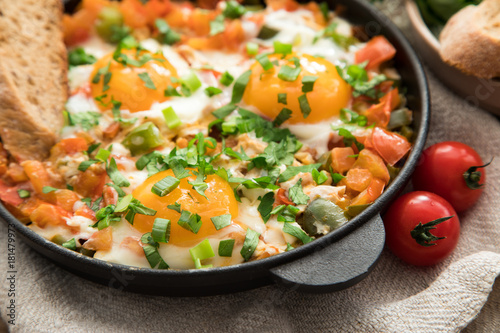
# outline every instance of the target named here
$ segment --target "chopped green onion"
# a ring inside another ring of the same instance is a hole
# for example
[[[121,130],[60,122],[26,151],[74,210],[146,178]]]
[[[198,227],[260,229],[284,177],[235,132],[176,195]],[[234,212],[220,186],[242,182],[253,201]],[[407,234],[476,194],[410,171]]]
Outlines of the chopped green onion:
[[[283,108],[278,115],[273,121],[273,125],[277,127],[279,126],[291,117],[293,111],[287,108]]]
[[[78,170],[83,172],[85,171],[92,165],[99,162],[100,161],[94,160],[89,160],[87,161],[83,161],[79,164],[78,169]]]
[[[218,216],[217,216],[210,218],[216,230],[219,230],[230,225],[231,225],[231,214],[226,214]]]
[[[211,86],[206,88],[204,90],[207,96],[211,97],[218,94],[222,93],[222,90],[216,87]]]
[[[302,241],[303,244],[306,244],[314,240],[313,238],[308,235],[300,228],[295,226],[290,223],[284,223],[283,229],[283,233],[284,232],[297,238]]]
[[[412,120],[412,112],[406,108],[402,108],[404,109],[399,109],[391,112],[389,122],[386,129],[393,130],[397,128],[411,124]]]
[[[278,96],[278,103],[282,104],[287,105],[287,93],[279,93]]]
[[[143,250],[148,261],[152,269],[153,268],[164,269],[168,269],[169,267],[168,265],[163,259],[159,253],[157,248],[148,244],[143,246]]]
[[[167,205],[167,208],[175,211],[179,213],[181,213],[181,205],[178,203],[176,202],[172,205]]]
[[[285,251],[287,251],[287,252],[294,249],[294,247],[289,243],[287,243],[287,246]]]
[[[250,77],[252,73],[251,70],[248,70],[241,75],[241,76],[236,79],[233,89],[231,101],[232,104],[236,104],[240,102],[242,98],[247,85],[249,81]]]
[[[101,161],[103,162],[107,161],[111,153],[109,150],[103,149],[101,147],[95,157],[96,159]]]
[[[181,121],[174,110],[173,107],[170,106],[162,110],[162,112],[168,128],[173,129],[181,125],[182,123]]]
[[[24,199],[25,198],[29,198],[31,194],[30,193],[29,191],[23,189],[19,189],[17,190],[18,194],[19,197]]]
[[[304,94],[300,96],[299,95],[298,99],[301,111],[304,119],[308,117],[311,111],[311,108],[307,99],[307,98],[306,94]]]
[[[247,54],[253,56],[258,54],[259,49],[259,45],[257,43],[249,42],[246,44],[246,48]]]
[[[274,53],[278,54],[287,55],[292,53],[292,44],[288,44],[282,43],[279,41],[274,41],[273,45],[274,47]]]
[[[73,238],[63,243],[62,246],[71,250],[76,251],[76,243],[75,238]]]
[[[117,29],[123,27],[123,16],[119,9],[113,6],[105,6],[99,11],[96,22],[95,28],[99,36],[109,42],[117,42],[113,36]]]
[[[161,134],[158,128],[151,122],[147,122],[140,125],[131,131],[125,138],[122,142],[123,145],[128,148],[133,156],[143,153],[145,153],[154,148],[163,144],[164,142]]]
[[[222,129],[223,133],[231,133],[231,134],[236,132],[237,126],[236,122],[234,121],[227,121],[222,123]]]
[[[216,118],[221,119],[225,118],[226,117],[234,111],[237,107],[236,105],[232,104],[228,104],[224,106],[223,106],[218,109],[214,110],[212,113]]]
[[[169,85],[168,84],[167,89],[164,90],[164,96],[169,97],[173,97],[171,96],[178,97],[183,96],[171,85]]]
[[[148,261],[151,267],[152,268],[165,269],[169,268],[168,264],[163,260],[158,251],[159,244],[152,239],[151,233],[145,233],[141,238],[141,242],[146,245],[143,245],[143,250]]]
[[[199,89],[202,85],[202,83],[194,72],[195,71],[190,71],[189,73],[181,77],[179,81],[184,86],[188,89],[190,93],[192,93]]]
[[[177,223],[182,227],[187,230],[197,234],[202,224],[201,217],[197,214],[192,214],[188,211],[183,210],[179,219]]]
[[[231,0],[226,2],[226,6],[223,11],[222,13],[224,17],[232,19],[236,19],[240,17],[245,14],[246,10],[246,8],[236,1],[235,0]]]
[[[152,230],[151,235],[154,241],[160,243],[160,242],[164,243],[168,243],[170,236],[170,232],[171,224],[170,220],[161,218],[155,218]]]
[[[116,206],[114,210],[114,212],[125,212],[129,207],[131,203],[134,198],[133,198],[132,194],[129,194],[125,196],[118,201]]]
[[[251,257],[255,250],[259,242],[259,238],[260,234],[252,229],[248,228],[246,232],[245,238],[242,249],[241,249],[240,253],[246,262],[247,261],[251,258]]]
[[[319,4],[319,7],[325,21],[328,22],[329,18],[329,9],[328,4],[327,2],[323,2]]]
[[[116,162],[114,158],[111,158],[109,164],[106,168],[107,173],[111,180],[118,186],[122,187],[126,187],[131,186],[129,182],[118,170]]]
[[[42,188],[42,192],[45,194],[55,191],[59,190],[58,189],[50,186],[45,186]]]
[[[180,180],[176,178],[171,176],[167,176],[153,185],[151,189],[151,192],[161,197],[162,197],[168,194],[177,188],[180,183]]]
[[[284,81],[291,82],[296,81],[302,69],[299,63],[297,67],[293,67],[286,65],[281,66],[281,67],[278,73],[278,78],[279,78]]]
[[[201,265],[201,260],[204,260],[215,256],[215,254],[208,239],[205,239],[197,245],[189,250],[189,251],[197,269],[204,268],[208,268],[213,266],[211,265]]]
[[[210,29],[209,36],[213,36],[223,32],[225,29],[224,15],[218,15],[214,20],[210,21]]]
[[[267,71],[273,68],[274,67],[270,60],[269,59],[267,54],[265,53],[258,55],[255,59],[257,60],[265,71]]]
[[[277,35],[279,32],[280,31],[273,28],[271,28],[265,25],[263,25],[257,36],[257,38],[264,40],[270,39]]]
[[[316,76],[304,76],[302,79],[302,92],[307,93],[307,92],[311,92],[313,89],[315,81],[319,78]]]
[[[147,72],[143,72],[138,74],[139,78],[144,82],[146,87],[153,90],[156,90],[156,86],[155,85],[151,79],[148,73]]]
[[[218,252],[219,256],[224,257],[232,257],[233,247],[234,249],[235,240],[233,239],[227,239],[225,240],[221,240],[219,243]]]
[[[219,82],[225,86],[229,86],[234,80],[234,78],[229,72],[225,71],[221,76],[219,80]]]

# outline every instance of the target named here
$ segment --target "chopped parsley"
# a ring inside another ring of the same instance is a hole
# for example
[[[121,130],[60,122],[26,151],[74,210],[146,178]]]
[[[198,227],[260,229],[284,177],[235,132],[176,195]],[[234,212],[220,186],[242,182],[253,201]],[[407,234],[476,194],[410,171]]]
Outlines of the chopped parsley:
[[[304,194],[302,186],[302,178],[300,178],[295,185],[294,185],[289,189],[288,194],[291,201],[298,205],[304,205],[308,203],[310,198],[305,194]]]

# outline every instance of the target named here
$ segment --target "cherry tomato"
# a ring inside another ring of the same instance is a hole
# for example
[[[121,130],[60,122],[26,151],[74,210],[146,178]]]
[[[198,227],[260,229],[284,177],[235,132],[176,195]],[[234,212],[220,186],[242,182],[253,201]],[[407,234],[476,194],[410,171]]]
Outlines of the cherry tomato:
[[[424,150],[419,162],[413,175],[412,181],[414,189],[432,192],[441,196],[445,199],[454,207],[457,212],[461,212],[471,207],[478,199],[483,191],[482,186],[486,182],[486,177],[484,168],[478,168],[471,173],[468,180],[463,175],[472,167],[484,167],[483,162],[478,154],[474,149],[467,145],[459,142],[449,141],[435,144]]]
[[[460,224],[456,212],[448,202],[438,195],[423,191],[414,191],[406,194],[398,198],[389,208],[383,218],[386,234],[386,244],[392,252],[406,262],[418,266],[429,266],[440,262],[450,255],[456,247],[460,232]],[[438,219],[444,220],[436,225],[426,224]],[[443,219],[452,216],[448,219]]]

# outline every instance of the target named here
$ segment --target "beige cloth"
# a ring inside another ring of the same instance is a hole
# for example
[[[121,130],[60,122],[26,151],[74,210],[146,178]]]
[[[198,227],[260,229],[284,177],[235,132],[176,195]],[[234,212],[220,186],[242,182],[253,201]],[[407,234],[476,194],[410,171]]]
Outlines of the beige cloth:
[[[477,205],[460,216],[462,231],[457,249],[445,262],[430,268],[413,267],[402,262],[386,249],[374,271],[358,285],[340,292],[318,295],[303,294],[272,286],[230,295],[200,298],[175,298],[146,296],[122,292],[81,279],[58,267],[29,248],[18,237],[17,250],[17,317],[15,326],[9,326],[12,332],[325,332],[457,332],[467,326],[464,332],[498,332],[500,328],[500,281],[492,289],[495,279],[500,273],[500,126],[498,119],[484,111],[468,105],[441,85],[433,76],[428,75],[432,99],[432,123],[427,145],[446,140],[462,141],[474,147],[486,161],[495,156],[494,162],[487,168],[488,182],[485,190]],[[7,256],[3,253],[0,257],[0,315],[6,321],[7,291]],[[7,227],[0,222],[0,252],[6,253]]]

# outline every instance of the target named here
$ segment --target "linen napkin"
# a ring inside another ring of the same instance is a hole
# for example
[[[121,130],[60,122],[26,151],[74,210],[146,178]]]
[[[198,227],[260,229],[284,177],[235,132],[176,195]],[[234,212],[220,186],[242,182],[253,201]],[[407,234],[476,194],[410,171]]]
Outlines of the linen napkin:
[[[17,237],[16,257],[17,273],[15,302],[16,310],[15,325],[7,325],[11,332],[333,332],[459,332],[494,332],[500,329],[500,282],[494,283],[500,271],[500,123],[494,116],[465,102],[445,88],[428,72],[432,100],[432,120],[427,146],[440,141],[450,140],[461,141],[475,148],[485,161],[494,160],[487,170],[487,183],[484,193],[476,205],[459,216],[461,223],[461,235],[456,251],[441,264],[429,268],[414,267],[403,262],[385,249],[377,266],[366,279],[349,289],[334,293],[316,295],[299,293],[273,285],[249,291],[229,295],[197,298],[177,298],[148,296],[123,292],[90,282],[65,271],[32,250]],[[8,297],[7,226],[0,222],[0,316],[6,322],[10,320],[8,306],[12,298]]]

